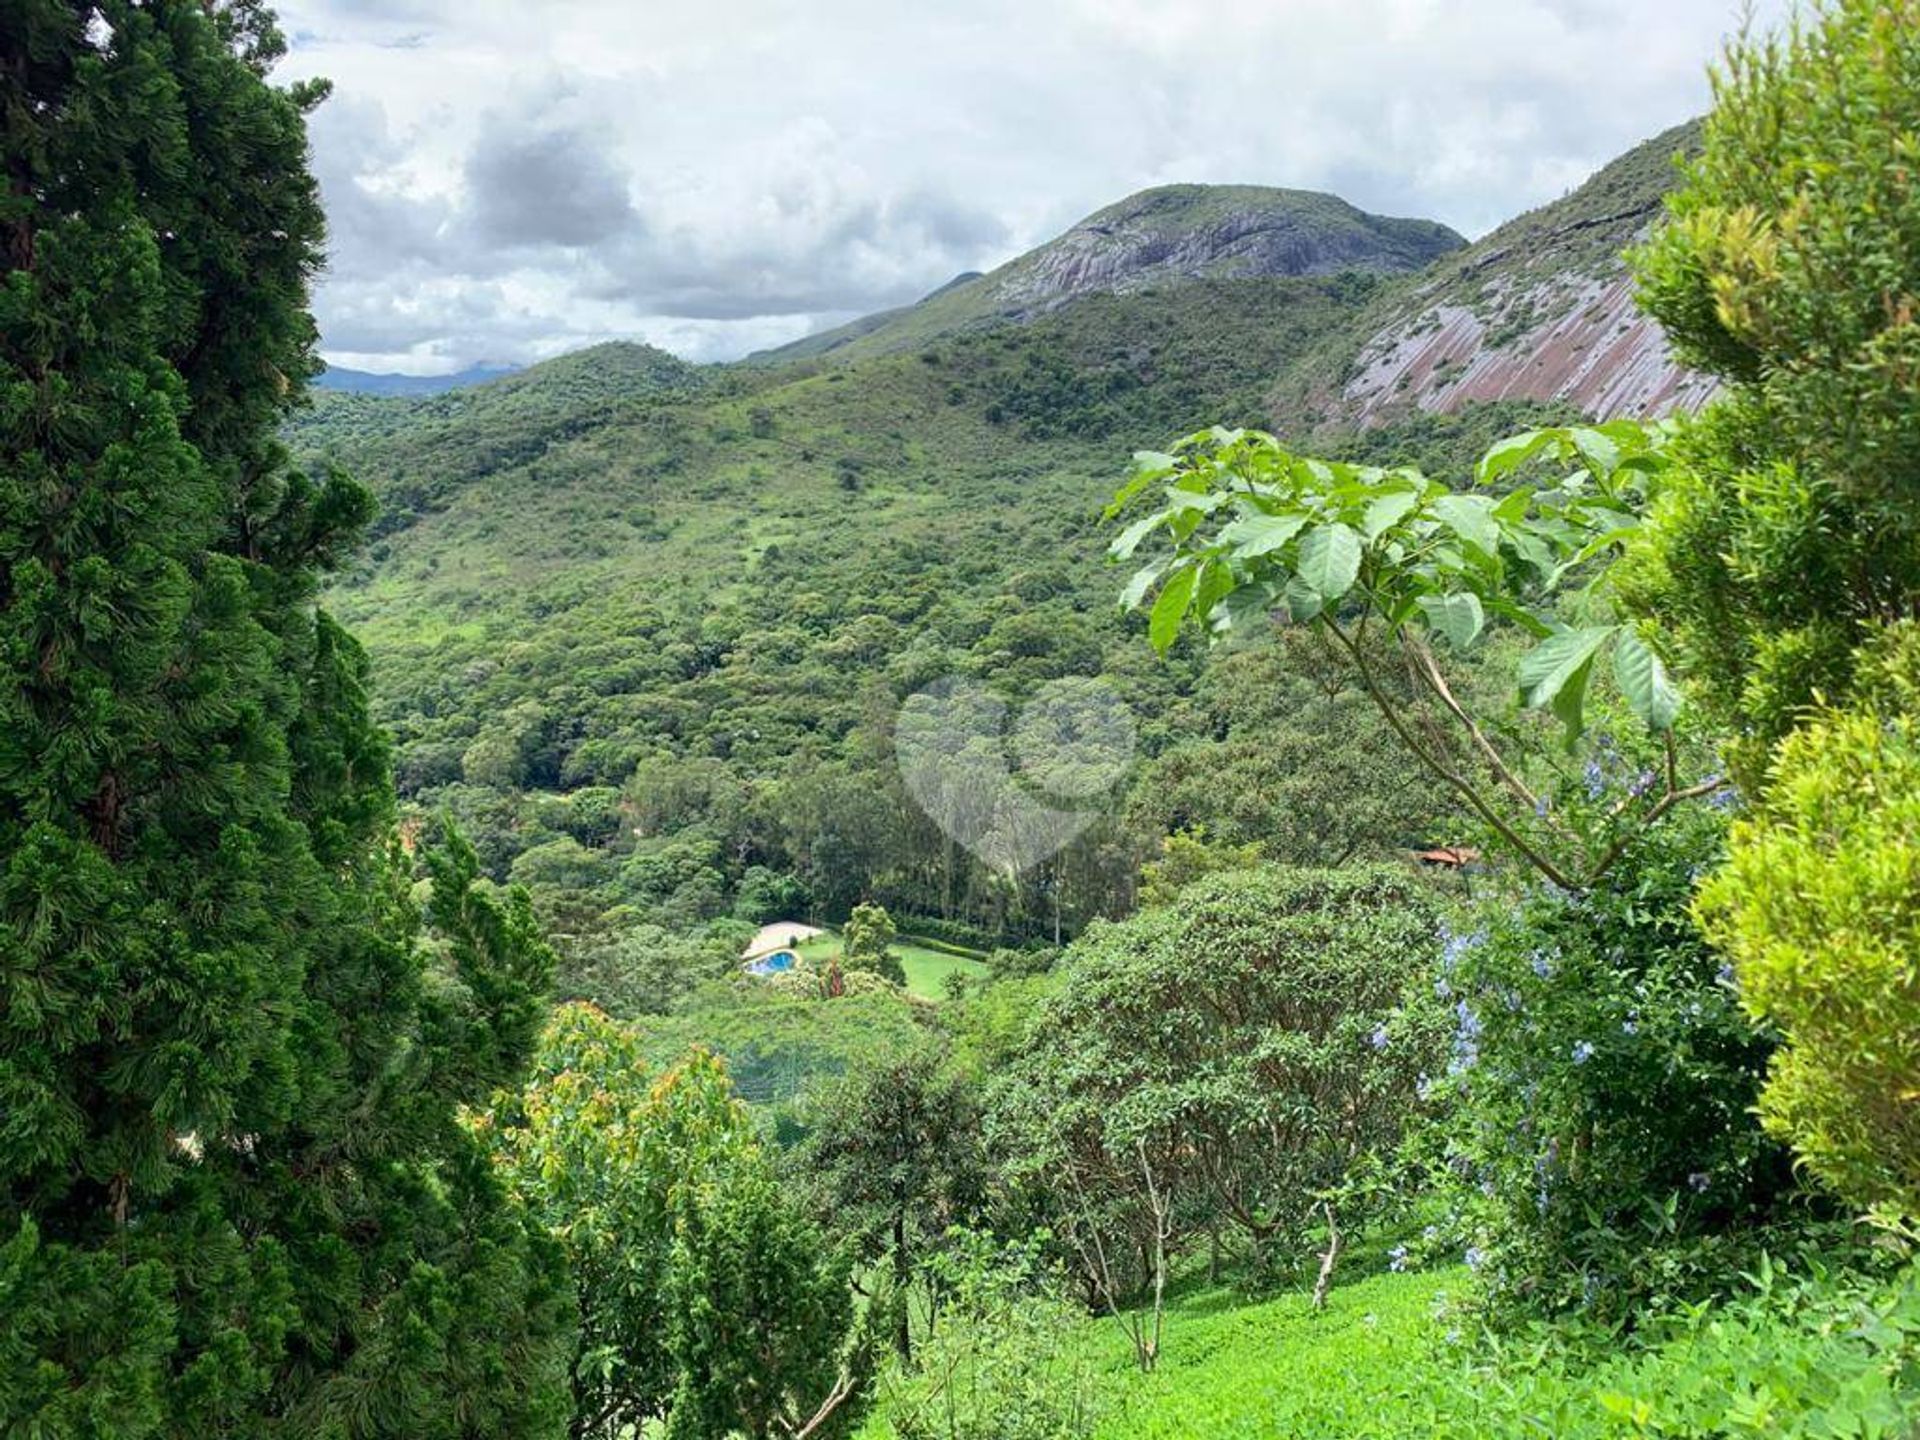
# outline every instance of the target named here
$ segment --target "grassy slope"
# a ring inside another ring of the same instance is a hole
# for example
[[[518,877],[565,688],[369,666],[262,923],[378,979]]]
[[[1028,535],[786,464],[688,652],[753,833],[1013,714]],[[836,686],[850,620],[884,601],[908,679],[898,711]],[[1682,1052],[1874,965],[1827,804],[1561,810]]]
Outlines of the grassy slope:
[[[1911,1265],[1875,1279],[1859,1275],[1771,1272],[1738,1301],[1650,1320],[1634,1342],[1593,1334],[1582,1347],[1568,1330],[1527,1332],[1502,1343],[1463,1344],[1444,1312],[1445,1298],[1471,1290],[1465,1269],[1355,1277],[1334,1287],[1325,1313],[1314,1314],[1300,1292],[1250,1304],[1221,1288],[1190,1290],[1169,1301],[1161,1364],[1151,1376],[1138,1373],[1125,1340],[1109,1321],[1088,1319],[1080,1332],[1100,1440],[1652,1440],[1762,1440],[1895,1440],[1920,1434],[1920,1272]],[[860,1433],[863,1440],[895,1440],[883,1404]]]
[[[1435,1274],[1377,1275],[1334,1288],[1324,1313],[1314,1314],[1302,1293],[1250,1304],[1224,1288],[1192,1289],[1169,1302],[1163,1338],[1163,1360],[1152,1375],[1138,1372],[1125,1337],[1106,1319],[1087,1320],[1082,1335],[1098,1421],[1097,1440],[1388,1440],[1410,1440],[1423,1431],[1409,1426],[1409,1385],[1443,1338],[1433,1310],[1460,1271]],[[859,1432],[860,1440],[896,1440],[882,1405]]]
[[[1133,1371],[1117,1337],[1107,1330],[1113,1363],[1112,1406],[1096,1434],[1103,1440],[1199,1440],[1203,1437],[1264,1437],[1268,1440],[1355,1440],[1418,1435],[1408,1412],[1407,1388],[1420,1360],[1436,1348],[1442,1335],[1432,1310],[1456,1275],[1386,1275],[1334,1289],[1325,1312],[1315,1315],[1304,1295],[1291,1294],[1256,1304],[1237,1304],[1227,1291],[1204,1291],[1183,1298],[1169,1316],[1165,1360],[1152,1376]]]

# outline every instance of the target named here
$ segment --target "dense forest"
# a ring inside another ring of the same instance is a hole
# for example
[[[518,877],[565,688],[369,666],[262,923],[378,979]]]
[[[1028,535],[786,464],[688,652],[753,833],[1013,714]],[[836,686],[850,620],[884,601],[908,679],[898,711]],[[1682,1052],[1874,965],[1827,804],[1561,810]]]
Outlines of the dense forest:
[[[1007,1440],[1108,1436],[1920,1436],[1920,788],[1915,295],[1920,295],[1920,7],[1827,0],[1790,33],[1729,41],[1710,112],[1478,242],[1299,191],[1177,185],[1135,195],[999,270],[783,349],[715,366],[620,342],[431,394],[323,388],[310,297],[326,238],[305,126],[328,87],[274,81],[287,42],[258,0],[28,0],[0,11],[0,451],[0,1434],[40,1440],[194,1437]]]

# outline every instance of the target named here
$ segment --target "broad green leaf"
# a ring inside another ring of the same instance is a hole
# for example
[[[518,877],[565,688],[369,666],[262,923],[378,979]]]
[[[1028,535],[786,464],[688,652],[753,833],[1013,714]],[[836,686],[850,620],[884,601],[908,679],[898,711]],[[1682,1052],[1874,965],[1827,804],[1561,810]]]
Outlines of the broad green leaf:
[[[1485,604],[1489,612],[1521,628],[1536,639],[1543,640],[1554,633],[1554,628],[1530,609],[1507,596],[1495,594],[1487,598]]]
[[[1485,614],[1479,597],[1469,591],[1446,595],[1423,595],[1418,598],[1418,603],[1432,628],[1445,636],[1455,649],[1464,651],[1472,645],[1484,626]]]
[[[1611,476],[1620,463],[1622,449],[1618,443],[1600,430],[1582,427],[1576,427],[1570,431],[1570,438],[1575,448],[1593,471],[1603,478]]]
[[[1121,594],[1120,604],[1122,611],[1130,611],[1138,606],[1152,587],[1173,561],[1172,556],[1158,558],[1139,569],[1131,578]]]
[[[1508,530],[1506,538],[1510,546],[1524,561],[1542,576],[1548,576],[1555,572],[1553,552],[1545,541],[1523,529],[1516,528]]]
[[[1550,708],[1562,721],[1570,741],[1581,731],[1583,706],[1597,651],[1617,632],[1617,626],[1570,627],[1553,633],[1522,658],[1516,671],[1524,702],[1529,708]]]
[[[1119,514],[1132,499],[1148,486],[1170,474],[1177,468],[1178,463],[1174,456],[1160,452],[1142,451],[1134,453],[1130,476],[1104,512],[1104,517],[1110,520]]]
[[[1511,525],[1524,521],[1533,498],[1533,491],[1527,487],[1520,487],[1511,492],[1494,505],[1492,513],[1498,521]]]
[[[1430,512],[1458,537],[1491,557],[1497,553],[1500,530],[1493,514],[1493,503],[1488,497],[1475,495],[1446,495],[1432,501]]]
[[[1239,629],[1256,620],[1265,622],[1276,604],[1271,586],[1257,584],[1242,586],[1229,593],[1214,609],[1210,618],[1213,628],[1218,632]]]
[[[1584,728],[1584,702],[1591,683],[1595,659],[1591,656],[1571,674],[1553,697],[1549,707],[1562,725],[1567,746],[1570,751]]]
[[[1149,639],[1155,650],[1164,655],[1170,649],[1193,598],[1198,576],[1197,568],[1189,565],[1171,577],[1163,587],[1150,612],[1149,625]]]
[[[1477,482],[1484,485],[1517,469],[1542,450],[1555,442],[1560,432],[1549,429],[1524,433],[1501,441],[1491,448],[1480,460],[1476,473]]]
[[[1599,555],[1631,539],[1640,527],[1636,524],[1610,529],[1585,542],[1579,549],[1551,571],[1548,580],[1550,586],[1557,587],[1566,576]]]
[[[1283,547],[1294,538],[1307,523],[1309,517],[1298,513],[1286,515],[1252,515],[1233,521],[1219,532],[1218,543],[1231,549],[1238,558],[1249,559],[1268,554]]]
[[[1367,539],[1375,539],[1405,516],[1418,505],[1420,497],[1416,491],[1408,490],[1380,495],[1368,505],[1362,524],[1362,529]]]
[[[1298,580],[1318,597],[1323,606],[1337,603],[1352,587],[1357,577],[1362,555],[1362,543],[1358,534],[1345,524],[1333,522],[1311,530],[1300,543],[1296,570]]]
[[[1303,580],[1301,576],[1295,574],[1287,583],[1284,598],[1291,619],[1296,623],[1304,623],[1318,617],[1326,606],[1321,595]]]
[[[1195,511],[1208,514],[1232,498],[1228,494],[1216,491],[1197,491],[1176,485],[1167,491],[1170,512]]]
[[[1192,609],[1195,617],[1204,620],[1208,618],[1216,605],[1235,588],[1232,572],[1226,564],[1210,559],[1205,564],[1195,591]]]
[[[1631,710],[1651,731],[1664,732],[1671,728],[1681,708],[1683,698],[1671,682],[1659,657],[1631,627],[1621,630],[1613,655],[1614,674]]]
[[[1131,557],[1145,538],[1156,528],[1163,523],[1163,515],[1156,513],[1137,521],[1128,527],[1110,545],[1108,553],[1113,559],[1126,559]]]

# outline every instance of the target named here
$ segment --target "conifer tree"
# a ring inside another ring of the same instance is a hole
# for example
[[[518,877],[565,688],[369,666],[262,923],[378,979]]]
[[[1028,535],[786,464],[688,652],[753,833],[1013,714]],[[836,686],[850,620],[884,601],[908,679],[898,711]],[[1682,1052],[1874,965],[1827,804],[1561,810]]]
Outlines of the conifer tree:
[[[531,1047],[548,960],[524,901],[483,892],[472,852],[455,841],[433,860],[433,900],[424,919],[410,905],[405,860],[389,848],[393,803],[385,742],[368,720],[361,650],[315,607],[317,579],[349,551],[371,513],[367,493],[343,477],[293,471],[275,432],[317,367],[307,285],[321,259],[322,223],[303,122],[325,87],[275,88],[265,77],[284,47],[257,0],[11,0],[0,8],[0,1019],[0,1433],[40,1437],[523,1436],[564,1430],[568,1300],[555,1252],[504,1200],[455,1113],[519,1072]]]

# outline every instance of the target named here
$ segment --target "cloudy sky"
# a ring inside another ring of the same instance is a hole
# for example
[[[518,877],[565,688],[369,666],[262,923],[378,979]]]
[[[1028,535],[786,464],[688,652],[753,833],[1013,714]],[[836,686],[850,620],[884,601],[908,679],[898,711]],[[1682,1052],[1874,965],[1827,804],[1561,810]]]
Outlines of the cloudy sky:
[[[432,374],[480,362],[523,363],[611,337],[641,338],[696,360],[731,358],[927,292],[962,270],[990,268],[1137,188],[1177,181],[1256,183],[1331,190],[1371,211],[1438,218],[1471,236],[1567,190],[1621,149],[1705,108],[1707,63],[1738,19],[1737,0],[519,0],[280,0],[291,49],[281,77],[331,76],[336,94],[312,119],[314,153],[332,225],[331,264],[315,298],[329,360],[350,367]]]

